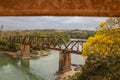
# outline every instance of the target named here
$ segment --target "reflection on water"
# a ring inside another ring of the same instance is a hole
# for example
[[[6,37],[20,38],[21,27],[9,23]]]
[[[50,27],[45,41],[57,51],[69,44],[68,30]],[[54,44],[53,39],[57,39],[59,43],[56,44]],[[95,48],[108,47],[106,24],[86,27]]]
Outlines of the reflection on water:
[[[34,74],[35,73],[30,72],[30,60],[29,59],[25,60],[15,60],[8,58],[10,57],[5,56],[1,56],[0,59],[1,60],[0,67],[0,80],[45,80],[43,79],[39,76]]]
[[[32,59],[28,60],[30,59],[24,60],[14,60],[6,56],[0,56],[0,80],[54,80],[55,78],[55,76],[53,74],[58,70],[59,56],[58,52],[56,51],[51,51],[52,54],[49,56],[42,57],[38,59]],[[84,64],[84,60],[81,56],[73,55],[72,56],[72,63],[75,63]]]

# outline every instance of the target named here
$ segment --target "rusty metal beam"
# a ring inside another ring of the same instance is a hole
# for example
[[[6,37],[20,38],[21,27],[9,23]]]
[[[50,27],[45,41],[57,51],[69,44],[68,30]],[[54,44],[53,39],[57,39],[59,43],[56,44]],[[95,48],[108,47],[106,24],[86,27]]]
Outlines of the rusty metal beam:
[[[85,38],[83,41],[82,39],[78,40],[72,40],[68,43],[66,44],[63,39],[59,37],[55,37],[43,36],[10,36],[8,40],[11,44],[15,43],[24,44],[28,44],[26,45],[30,44],[28,45],[33,46],[35,47],[36,44],[36,47],[43,48],[47,49],[51,49],[59,51],[67,52],[68,53],[81,54],[82,53],[80,49],[79,48],[80,45],[78,44],[86,42]]]
[[[48,17],[48,15],[53,16],[116,16],[116,17],[120,16],[120,0],[0,0],[0,16],[40,16],[45,15],[43,16],[47,15]]]

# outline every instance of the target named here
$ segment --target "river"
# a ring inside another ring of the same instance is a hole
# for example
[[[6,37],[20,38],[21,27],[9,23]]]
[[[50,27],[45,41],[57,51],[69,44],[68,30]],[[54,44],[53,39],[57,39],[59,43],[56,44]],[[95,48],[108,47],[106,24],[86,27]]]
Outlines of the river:
[[[59,52],[57,51],[51,50],[51,55],[38,58],[39,59],[35,59],[19,60],[15,60],[10,58],[6,56],[0,56],[0,80],[55,80],[56,76],[54,76],[54,73],[58,70],[59,62]],[[80,64],[84,64],[85,62],[83,57],[79,55],[72,54],[72,59],[71,57],[72,63]]]

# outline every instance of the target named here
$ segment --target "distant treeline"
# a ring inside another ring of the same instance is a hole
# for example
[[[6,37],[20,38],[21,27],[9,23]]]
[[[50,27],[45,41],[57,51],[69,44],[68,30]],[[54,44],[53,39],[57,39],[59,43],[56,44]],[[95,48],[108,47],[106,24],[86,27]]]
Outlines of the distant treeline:
[[[87,39],[89,37],[94,35],[95,33],[95,31],[83,30],[76,30],[78,29],[74,30],[57,30],[51,29],[53,30],[49,29],[51,30],[47,29],[44,29],[46,30],[21,30],[7,31],[3,31],[2,37],[3,35],[3,37],[14,36],[18,36],[33,35],[41,35],[56,36],[63,36],[64,34],[65,38],[67,36],[68,37],[69,35],[69,38],[82,39]]]
[[[73,30],[73,31],[66,32],[64,33],[70,36],[70,38],[79,39],[88,39],[88,37],[93,36],[95,33],[95,31],[77,31]]]

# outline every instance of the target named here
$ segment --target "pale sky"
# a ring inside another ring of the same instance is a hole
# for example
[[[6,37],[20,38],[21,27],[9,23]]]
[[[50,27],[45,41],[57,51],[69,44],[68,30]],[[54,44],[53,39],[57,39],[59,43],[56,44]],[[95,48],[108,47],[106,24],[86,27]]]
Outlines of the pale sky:
[[[0,17],[0,25],[4,25],[4,30],[22,30],[37,29],[70,29],[68,30],[74,29],[89,30],[96,30],[97,26],[98,28],[99,23],[105,21],[106,17],[81,17],[73,16],[75,17],[69,16],[68,17],[62,16],[59,17],[55,16],[41,16],[27,17],[29,16],[25,17],[20,17],[17,16],[13,17]]]

